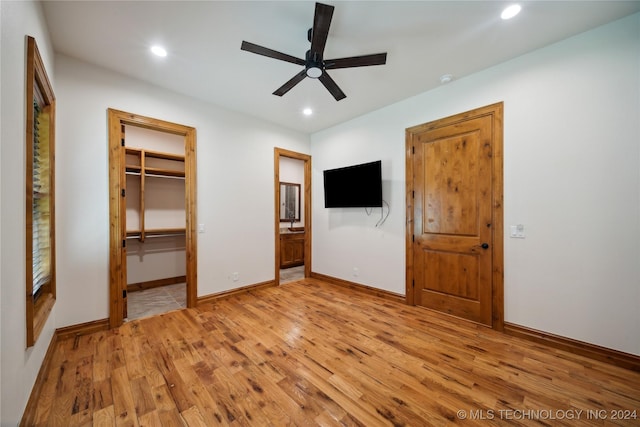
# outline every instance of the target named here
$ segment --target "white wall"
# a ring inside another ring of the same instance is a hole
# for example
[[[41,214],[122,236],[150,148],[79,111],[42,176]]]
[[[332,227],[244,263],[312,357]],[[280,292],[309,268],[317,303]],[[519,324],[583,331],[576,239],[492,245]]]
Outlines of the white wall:
[[[205,225],[205,233],[198,234],[198,295],[202,296],[274,279],[273,190],[273,163],[275,146],[305,153],[310,152],[308,136],[176,94],[64,56],[56,56],[56,92],[58,96],[57,176],[58,256],[58,326],[71,325],[108,317],[108,253],[109,249],[107,107],[195,127],[197,132],[197,222]],[[231,276],[233,272],[239,272],[239,280],[233,283]]]
[[[381,158],[383,162],[384,198],[391,203],[391,216],[379,230],[373,227],[377,219],[368,217],[359,209],[324,209],[318,202],[313,205],[313,267],[318,272],[404,294],[405,266],[404,128],[504,100],[505,321],[639,355],[640,344],[640,143],[640,13],[582,34],[335,127],[312,135],[313,179],[313,200],[322,200],[321,170]],[[508,239],[509,224],[525,224],[526,240]],[[353,277],[352,267],[360,268],[360,277]]]
[[[59,311],[59,304],[55,305],[35,346],[26,350],[25,301],[25,151],[26,34],[35,38],[49,77],[57,96],[52,50],[40,3],[0,1],[1,61],[0,83],[1,91],[1,110],[0,200],[2,211],[0,227],[1,256],[0,291],[2,296],[0,309],[1,367],[0,405],[1,411],[0,425],[5,426],[18,424],[55,328],[56,315]]]
[[[312,147],[313,167],[312,174],[313,226],[312,271],[397,293],[404,294],[405,244],[404,218],[405,214],[404,187],[404,151],[403,146],[404,128],[395,129],[387,123],[368,124],[366,119],[359,119],[312,136]],[[383,199],[390,205],[390,213],[388,208],[324,208],[323,170],[382,160],[382,185]],[[388,211],[389,216],[382,226],[375,226]]]
[[[2,199],[0,196],[0,272],[2,271]],[[2,50],[2,32],[0,27],[0,77],[2,74],[2,56],[1,54]],[[2,278],[0,273],[0,308],[2,306]],[[0,314],[0,349],[2,345],[2,317]],[[0,130],[2,129],[2,123],[3,119],[2,112],[2,102],[0,102]],[[0,190],[2,187],[2,162],[0,162]],[[2,405],[0,402],[0,425],[2,422]],[[2,21],[2,6],[0,3],[0,26]],[[2,141],[2,132],[0,131],[0,151],[1,153]],[[0,81],[0,101],[2,98],[2,84]],[[0,384],[2,384],[2,368],[0,368]],[[2,353],[0,350],[0,367],[2,367]],[[2,395],[0,391],[0,401]]]

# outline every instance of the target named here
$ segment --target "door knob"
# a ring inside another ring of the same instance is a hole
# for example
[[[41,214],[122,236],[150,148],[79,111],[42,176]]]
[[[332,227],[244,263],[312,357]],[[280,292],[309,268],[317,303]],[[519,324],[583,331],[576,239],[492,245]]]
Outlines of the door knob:
[[[481,246],[481,248],[486,249],[490,248],[489,247],[489,244],[487,243],[482,243]]]

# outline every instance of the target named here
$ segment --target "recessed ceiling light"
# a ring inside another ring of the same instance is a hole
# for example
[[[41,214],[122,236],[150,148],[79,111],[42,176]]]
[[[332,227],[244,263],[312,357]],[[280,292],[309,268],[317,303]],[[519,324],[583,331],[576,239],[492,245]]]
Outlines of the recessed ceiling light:
[[[445,74],[440,77],[440,83],[443,84],[449,83],[449,82],[453,80],[454,76],[451,74]]]
[[[313,114],[313,110],[310,108],[304,108],[302,112],[303,112],[304,115],[309,116]]]
[[[161,46],[157,45],[155,45],[151,47],[151,52],[155,55],[161,57],[166,57],[167,55],[167,53],[166,49]]]
[[[503,20],[507,20],[512,18],[516,16],[521,10],[521,6],[518,4],[514,4],[505,8],[501,14],[501,17]]]

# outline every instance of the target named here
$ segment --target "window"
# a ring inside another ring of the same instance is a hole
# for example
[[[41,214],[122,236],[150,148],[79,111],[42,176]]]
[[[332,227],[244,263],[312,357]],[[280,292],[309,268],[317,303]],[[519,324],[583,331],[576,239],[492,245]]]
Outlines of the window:
[[[55,98],[35,41],[32,37],[27,37],[26,112],[26,308],[27,346],[34,345],[46,321],[55,301],[55,233],[54,172]]]

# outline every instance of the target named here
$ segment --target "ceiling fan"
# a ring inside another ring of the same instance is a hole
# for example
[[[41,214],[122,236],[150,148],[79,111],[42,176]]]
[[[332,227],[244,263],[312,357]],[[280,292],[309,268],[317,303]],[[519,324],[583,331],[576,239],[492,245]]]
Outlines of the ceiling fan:
[[[384,53],[325,60],[323,56],[333,13],[335,7],[316,2],[313,27],[309,29],[307,37],[311,44],[310,49],[306,52],[305,60],[245,41],[242,42],[241,50],[304,66],[306,67],[274,92],[274,95],[282,96],[307,77],[318,79],[334,97],[338,101],[347,97],[325,70],[378,65],[386,64],[386,52]]]

